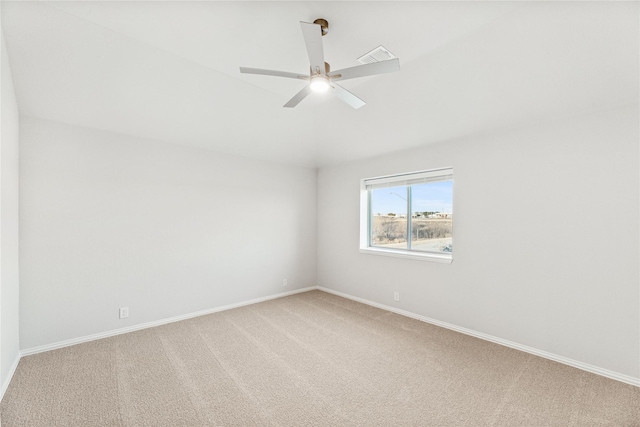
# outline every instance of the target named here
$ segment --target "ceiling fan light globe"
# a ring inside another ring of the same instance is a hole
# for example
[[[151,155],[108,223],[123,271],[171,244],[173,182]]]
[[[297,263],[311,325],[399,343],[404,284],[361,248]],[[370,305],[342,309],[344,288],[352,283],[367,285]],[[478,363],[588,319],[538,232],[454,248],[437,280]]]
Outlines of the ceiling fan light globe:
[[[326,92],[329,88],[330,86],[328,80],[324,77],[318,76],[320,77],[315,77],[311,79],[310,86],[310,87],[313,92],[320,93]]]

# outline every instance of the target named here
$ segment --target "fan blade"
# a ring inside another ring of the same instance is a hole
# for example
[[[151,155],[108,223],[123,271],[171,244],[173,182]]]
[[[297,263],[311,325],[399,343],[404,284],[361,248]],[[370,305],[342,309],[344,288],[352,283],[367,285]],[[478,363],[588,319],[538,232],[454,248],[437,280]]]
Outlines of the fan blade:
[[[240,73],[254,74],[274,76],[308,80],[310,78],[307,76],[305,76],[294,73],[274,70],[260,69],[254,68],[240,67]]]
[[[366,104],[365,102],[353,94],[342,87],[332,82],[332,86],[335,91],[336,96],[341,100],[355,109],[358,109]]]
[[[309,85],[306,85],[306,86],[284,105],[284,107],[290,108],[294,107],[300,102],[307,96],[311,93],[311,89]]]
[[[319,71],[321,75],[326,75],[324,60],[322,36],[322,30],[320,25],[301,21],[301,26],[309,58],[312,74],[315,74]]]
[[[327,75],[335,80],[343,80],[392,72],[399,71],[400,67],[398,57],[390,60],[377,62],[348,68],[340,70],[332,71]],[[340,78],[336,76],[340,74]]]

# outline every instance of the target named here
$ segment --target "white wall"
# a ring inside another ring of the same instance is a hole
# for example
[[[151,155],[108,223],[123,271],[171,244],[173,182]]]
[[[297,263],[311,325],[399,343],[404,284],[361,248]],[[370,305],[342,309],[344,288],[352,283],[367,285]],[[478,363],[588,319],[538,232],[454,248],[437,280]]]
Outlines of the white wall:
[[[19,116],[10,68],[3,36],[1,50],[1,107],[0,166],[0,322],[0,398],[6,389],[10,380],[19,358],[19,282],[18,245],[18,178]]]
[[[21,247],[20,336],[22,350],[98,333],[316,285],[316,170],[270,164],[201,150],[23,117],[20,128],[20,243]],[[130,318],[118,320],[118,307],[130,307]],[[286,277],[289,284],[285,289],[282,282]]]
[[[640,378],[639,194],[639,113],[637,105],[523,129],[466,138],[390,155],[320,169],[318,176],[318,285],[445,322],[635,378]],[[454,166],[454,260],[451,265],[384,257],[359,253],[359,180],[363,178],[446,166]],[[400,302],[393,302],[393,291],[400,291]]]

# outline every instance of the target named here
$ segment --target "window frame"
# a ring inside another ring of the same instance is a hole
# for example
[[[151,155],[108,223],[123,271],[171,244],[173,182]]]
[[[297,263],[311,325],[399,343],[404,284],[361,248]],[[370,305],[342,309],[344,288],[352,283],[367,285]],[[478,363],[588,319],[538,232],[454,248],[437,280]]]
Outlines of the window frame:
[[[411,185],[423,182],[434,182],[451,180],[453,186],[453,167],[434,169],[369,178],[360,179],[360,253],[418,260],[450,264],[453,260],[453,252],[447,253],[426,252],[407,249],[396,249],[377,247],[371,245],[372,232],[371,189],[367,189],[367,185],[386,184],[390,187],[405,185],[408,189]],[[412,212],[408,208],[407,217],[407,229],[410,233]],[[407,190],[407,206],[411,207],[411,192]],[[453,187],[452,189],[452,203],[453,201]],[[408,241],[412,236],[408,234]],[[452,232],[452,243],[453,241],[453,230]]]

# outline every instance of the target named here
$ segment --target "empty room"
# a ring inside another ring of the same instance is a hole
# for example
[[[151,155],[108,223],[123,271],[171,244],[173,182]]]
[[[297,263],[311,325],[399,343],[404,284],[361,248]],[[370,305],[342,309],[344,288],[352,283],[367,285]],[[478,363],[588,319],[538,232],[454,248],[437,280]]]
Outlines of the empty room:
[[[0,194],[0,423],[2,427],[349,426],[640,426],[640,2],[636,1],[284,1],[1,1]]]

